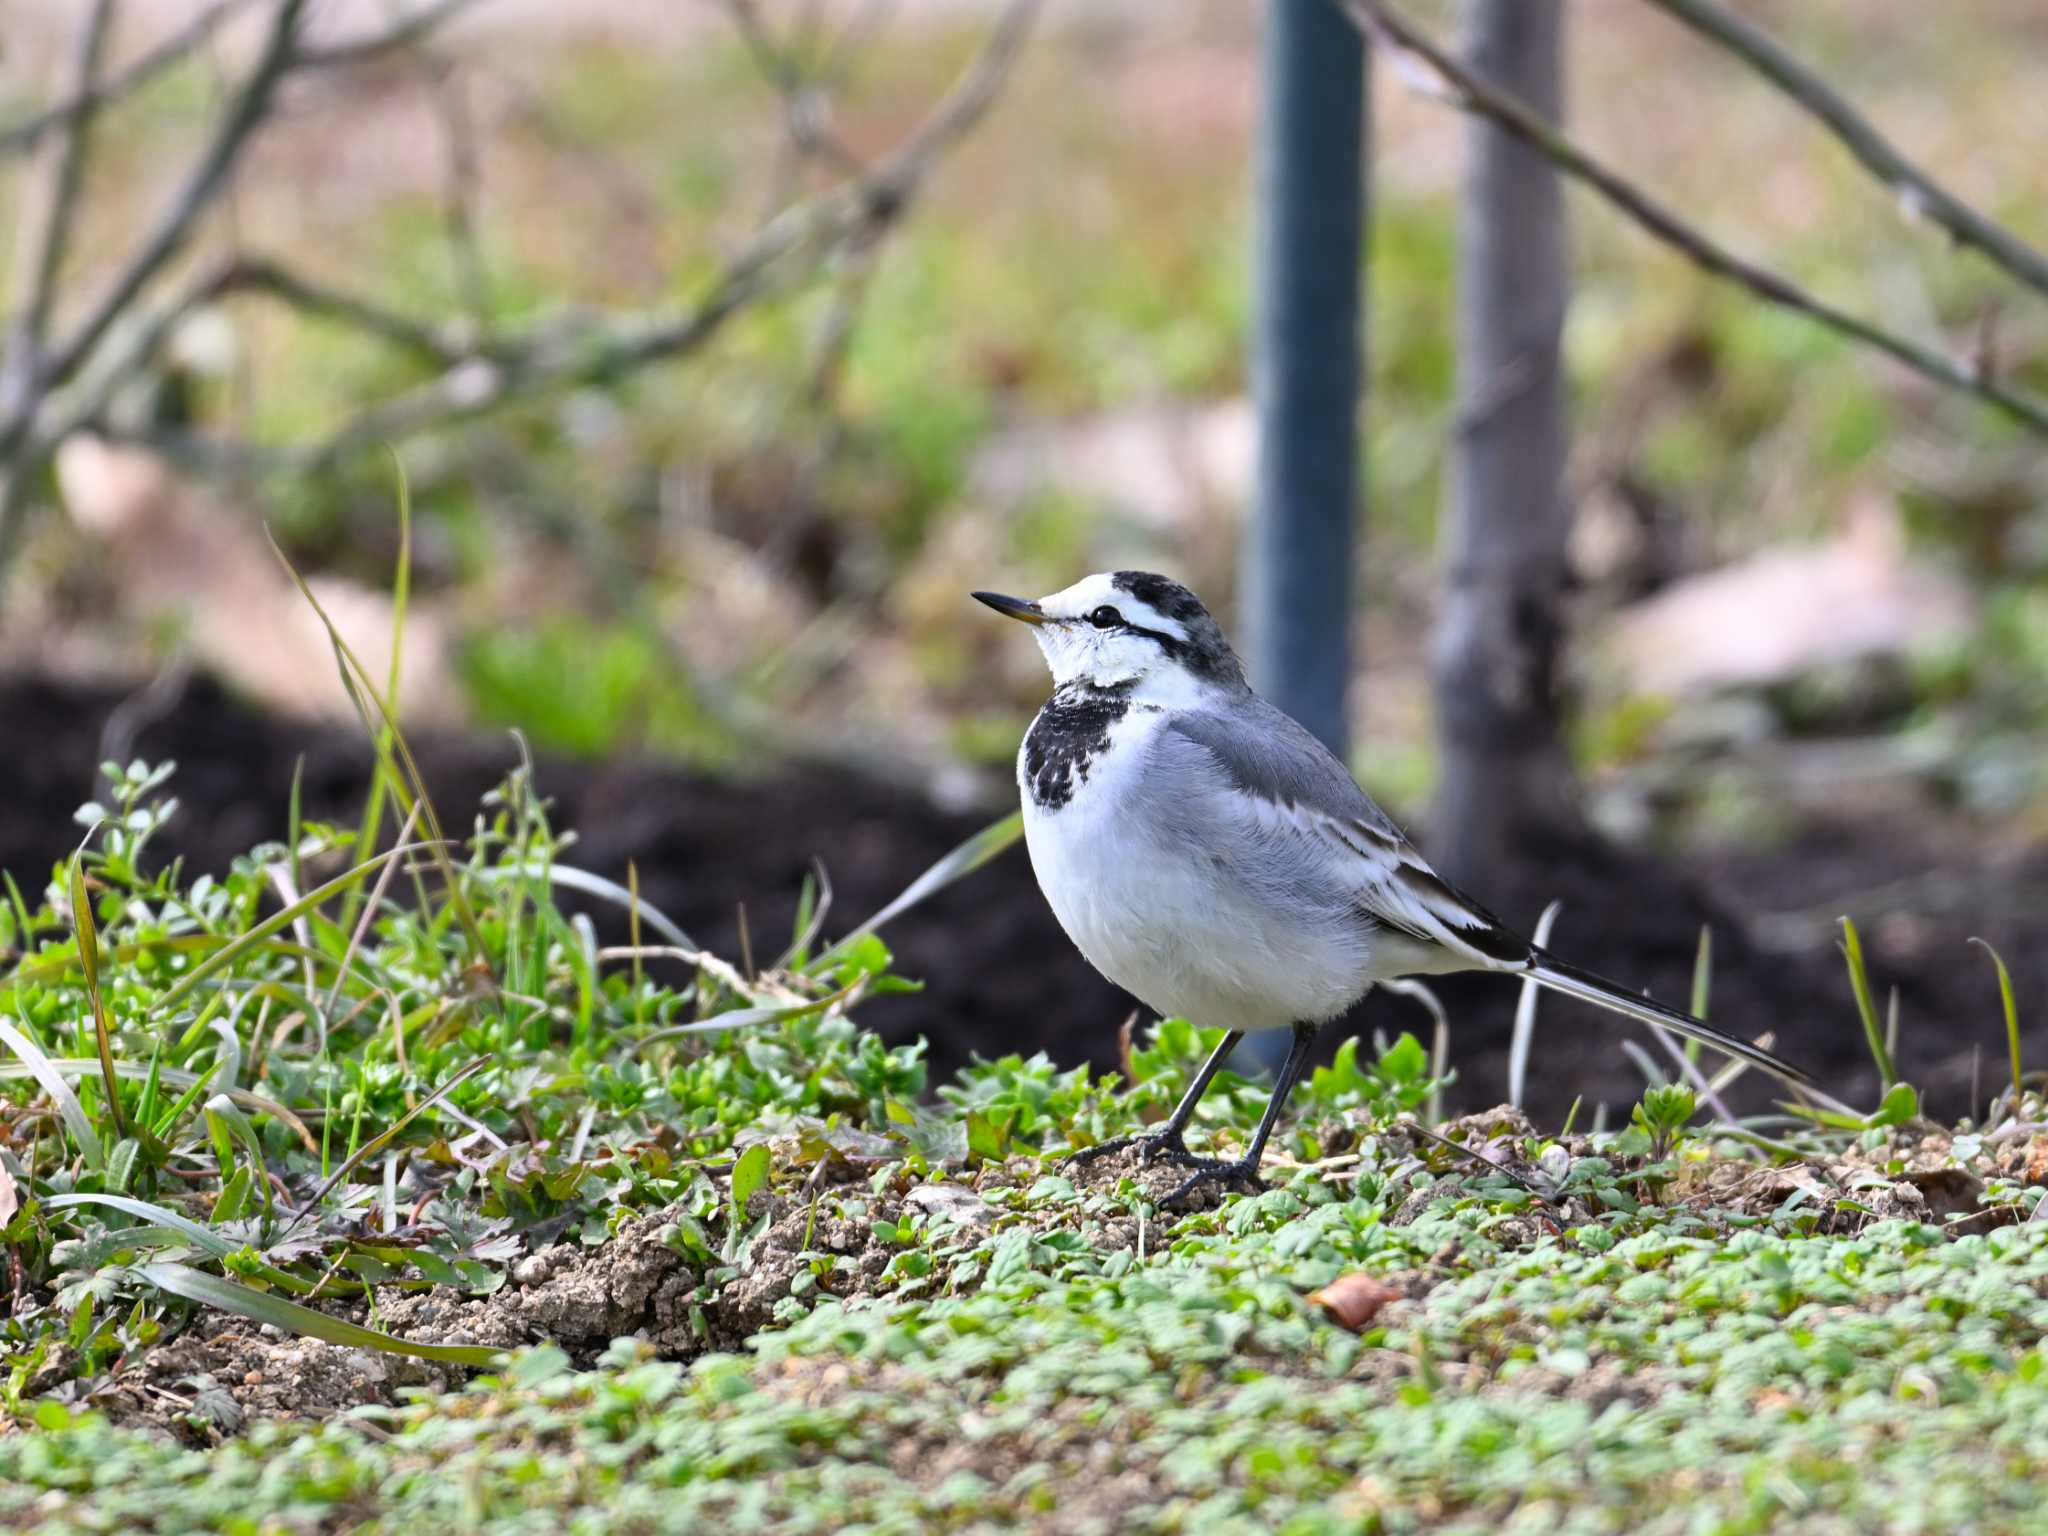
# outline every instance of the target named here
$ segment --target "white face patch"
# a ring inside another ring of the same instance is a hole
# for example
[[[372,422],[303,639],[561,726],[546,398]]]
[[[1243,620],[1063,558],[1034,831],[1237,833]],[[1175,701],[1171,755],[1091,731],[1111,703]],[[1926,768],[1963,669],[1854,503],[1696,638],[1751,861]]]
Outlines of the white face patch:
[[[1130,684],[1184,671],[1155,636],[1164,636],[1176,643],[1189,639],[1185,626],[1117,587],[1108,573],[1097,573],[1040,600],[1039,605],[1050,621],[1032,629],[1058,686],[1079,681],[1102,687]]]

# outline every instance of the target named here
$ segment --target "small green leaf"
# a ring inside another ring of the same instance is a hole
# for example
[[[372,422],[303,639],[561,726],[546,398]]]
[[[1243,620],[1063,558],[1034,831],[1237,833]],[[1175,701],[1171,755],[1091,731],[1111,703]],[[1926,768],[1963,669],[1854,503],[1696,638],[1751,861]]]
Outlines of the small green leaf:
[[[736,1223],[744,1221],[751,1197],[766,1186],[771,1172],[771,1157],[766,1144],[756,1143],[742,1152],[734,1166],[731,1178],[731,1191]]]
[[[1414,1035],[1404,1031],[1382,1054],[1375,1066],[1375,1074],[1392,1086],[1420,1083],[1425,1077],[1429,1067],[1428,1055]]]
[[[1919,1112],[1919,1103],[1917,1093],[1912,1084],[1901,1082],[1895,1084],[1887,1091],[1878,1109],[1864,1124],[1873,1129],[1903,1124],[1917,1117]]]
[[[812,973],[843,961],[846,951],[903,912],[996,857],[1023,837],[1022,812],[1014,812],[969,837],[918,877],[895,900],[822,953],[810,965]]]
[[[969,1156],[976,1161],[999,1162],[1007,1156],[1011,1145],[1013,1131],[1020,1113],[1020,1106],[1013,1104],[984,1110],[970,1111],[966,1119],[966,1128]]]
[[[247,1213],[251,1188],[251,1172],[246,1165],[235,1164],[224,1182],[212,1208],[211,1219],[217,1225],[238,1220]]]
[[[134,1137],[124,1137],[114,1148],[109,1157],[105,1177],[107,1183],[114,1192],[126,1193],[140,1150],[140,1143]]]
[[[92,1336],[95,1307],[95,1297],[89,1289],[81,1297],[69,1320],[68,1341],[72,1349],[81,1350]]]

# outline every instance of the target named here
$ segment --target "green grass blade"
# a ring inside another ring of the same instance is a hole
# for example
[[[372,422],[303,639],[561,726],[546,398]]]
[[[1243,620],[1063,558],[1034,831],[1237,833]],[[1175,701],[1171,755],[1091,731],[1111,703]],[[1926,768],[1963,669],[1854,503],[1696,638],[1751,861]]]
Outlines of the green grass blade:
[[[474,963],[489,969],[489,950],[447,848],[438,817],[427,794],[423,774],[389,703],[300,573],[272,538],[272,550],[326,630],[346,690],[377,746],[379,763],[390,763],[394,752],[404,771],[384,775],[407,814],[417,808],[427,836],[427,844],[442,874],[456,918],[469,942]],[[375,719],[365,704],[375,705]]]
[[[266,1165],[260,1141],[252,1124],[226,1094],[217,1094],[206,1103],[203,1111],[210,1131],[218,1138],[222,1129],[241,1145],[248,1158],[248,1165],[259,1188],[267,1221],[274,1220],[275,1213],[270,1181],[265,1175]]]
[[[522,866],[509,864],[476,868],[471,877],[486,883],[545,877],[554,885],[567,887],[620,906],[676,948],[698,952],[703,948],[663,913],[635,895],[629,888],[585,870],[556,863],[544,865]]]
[[[468,1064],[421,1100],[383,1132],[362,1145],[335,1170],[286,1226],[284,1235],[288,1235],[310,1214],[317,1209],[330,1191],[346,1179],[356,1168],[390,1144],[408,1125],[460,1084],[490,1065],[495,1057],[486,1055]]]
[[[262,942],[335,896],[356,886],[385,863],[417,849],[418,844],[400,846],[363,860],[224,944],[177,981],[156,1000],[156,1010],[164,1012],[188,995],[201,981],[227,967]]]
[[[19,948],[24,952],[30,947],[33,938],[34,926],[29,910],[16,881],[10,872],[0,870],[0,882],[4,884],[9,903],[16,918]]]
[[[93,1193],[73,1193],[49,1197],[45,1202],[46,1209],[57,1210],[89,1205],[110,1208],[152,1224],[173,1229],[215,1258],[223,1258],[240,1250],[242,1244],[228,1239],[177,1211],[155,1203],[128,1196]]]
[[[976,833],[926,870],[883,909],[824,950],[807,968],[813,973],[825,967],[844,950],[940,890],[976,870],[1023,838],[1022,814],[1018,810]]]
[[[1710,925],[1702,924],[1696,953],[1691,992],[1691,1012],[1694,1017],[1703,1020],[1707,1018],[1710,998],[1712,955],[1712,933]],[[1699,1042],[1688,1042],[1689,1047]]]
[[[1692,981],[1690,1011],[1695,1018],[1706,1020],[1710,1001],[1712,953],[1712,935],[1710,925],[1702,924],[1697,947]],[[1702,1050],[1702,1042],[1696,1038],[1688,1038],[1683,1042],[1682,1049],[1688,1062],[1698,1065]]]
[[[302,839],[302,784],[305,756],[302,752],[295,757],[288,801],[288,836],[287,847],[288,877],[293,891],[303,889],[300,850]]]
[[[147,954],[210,955],[235,939],[211,933],[190,933],[101,948],[101,958],[123,967]],[[79,957],[74,953],[21,963],[3,979],[8,987],[58,981],[80,967]],[[258,952],[333,966],[337,964],[334,956],[290,941],[268,938],[256,948]]]
[[[849,997],[864,982],[865,978],[822,998],[802,1004],[734,1009],[697,1022],[665,1027],[644,1037],[633,1045],[636,1051],[664,1040],[686,1036],[720,1033],[735,1029],[783,1021],[819,1012]]]
[[[112,1053],[110,1024],[101,988],[97,932],[83,866],[83,848],[72,856],[69,872],[69,889],[77,946],[94,1026],[97,1049],[108,1112],[117,1139],[127,1133]]]
[[[105,1152],[97,1133],[81,1102],[52,1060],[29,1036],[0,1019],[0,1043],[4,1043],[15,1053],[26,1073],[34,1078],[57,1106],[60,1115],[89,1166],[97,1171],[105,1171]]]
[[[402,648],[405,622],[409,605],[412,532],[409,481],[402,461],[395,449],[390,449],[396,484],[399,527],[399,545],[395,563],[390,642],[390,661],[386,682],[386,698],[397,700],[402,670]]]
[[[197,1101],[212,1078],[225,1063],[218,1058],[202,1072],[194,1075],[195,1080],[188,1085],[168,1110],[151,1122],[151,1132],[158,1140],[167,1142],[175,1135],[176,1127]]]
[[[480,1346],[446,1345],[415,1342],[347,1322],[273,1294],[252,1289],[226,1278],[178,1264],[159,1261],[136,1266],[133,1272],[143,1280],[169,1294],[294,1334],[340,1345],[476,1367],[490,1367],[502,1361],[504,1351]]]
[[[1995,948],[1987,940],[1972,936],[1968,942],[1980,946],[1990,957],[1995,967],[2000,991],[2009,1052],[2014,1114],[2019,1112],[2024,1076],[2020,1030],[2013,987],[2008,968]],[[1978,1106],[1972,1106],[1971,1113],[1975,1114]]]
[[[317,1151],[318,1144],[302,1119],[292,1110],[272,1098],[239,1088],[226,1090],[228,1097],[247,1113],[268,1115],[288,1127],[310,1151]],[[163,1084],[186,1091],[163,1121],[159,1139],[165,1139],[221,1065],[218,1060],[199,1073],[169,1068],[161,1069],[159,1076]],[[97,1062],[89,1058],[43,1058],[62,1078],[81,1077],[97,1069]],[[150,1069],[140,1062],[116,1061],[116,1073],[123,1078],[142,1079]],[[32,1069],[20,1063],[0,1063],[0,1080],[36,1075]]]
[[[1847,963],[1853,992],[1871,1053],[1880,1073],[1883,1089],[1888,1093],[1898,1080],[1892,1057],[1887,1049],[1870,986],[1859,935],[1852,920],[1845,915],[1840,921],[1843,932],[1841,947]]]

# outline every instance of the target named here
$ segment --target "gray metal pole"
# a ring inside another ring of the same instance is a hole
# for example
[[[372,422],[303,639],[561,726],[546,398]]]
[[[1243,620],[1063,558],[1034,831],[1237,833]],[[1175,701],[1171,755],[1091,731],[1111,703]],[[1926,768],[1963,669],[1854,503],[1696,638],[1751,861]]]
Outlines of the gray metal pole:
[[[1247,525],[1240,616],[1253,685],[1342,756],[1347,746],[1344,697],[1350,671],[1349,623],[1358,492],[1356,432],[1360,373],[1360,278],[1365,217],[1366,75],[1363,40],[1330,0],[1271,0],[1265,39],[1258,196],[1257,311],[1254,370],[1260,449],[1257,501]]]
[[[1247,521],[1240,617],[1252,683],[1262,695],[1299,720],[1342,758],[1348,743],[1344,700],[1351,667],[1349,638],[1355,534],[1359,511],[1357,430],[1362,342],[1360,316],[1368,122],[1365,50],[1360,34],[1329,0],[1270,0],[1265,37],[1258,190],[1257,305],[1254,374],[1260,445],[1257,500]],[[1273,1068],[1289,1043],[1283,1030],[1253,1037],[1244,1055]]]

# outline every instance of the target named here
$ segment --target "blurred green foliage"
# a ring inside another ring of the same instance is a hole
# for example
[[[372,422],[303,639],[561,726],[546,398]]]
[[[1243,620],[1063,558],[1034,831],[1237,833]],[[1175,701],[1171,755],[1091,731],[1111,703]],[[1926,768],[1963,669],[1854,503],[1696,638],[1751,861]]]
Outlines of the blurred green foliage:
[[[573,570],[515,636],[478,636],[462,673],[479,715],[529,720],[543,739],[589,751],[696,739],[703,714],[614,619],[623,579],[643,581],[654,609],[673,594],[674,485],[688,483],[714,533],[784,560],[803,541],[805,598],[862,605],[878,628],[901,625],[922,686],[947,698],[954,747],[999,759],[1006,710],[957,636],[889,606],[956,520],[982,518],[987,558],[1050,580],[1121,547],[1100,506],[1061,488],[997,509],[975,504],[978,456],[1011,429],[1235,396],[1248,387],[1251,164],[1246,27],[1052,23],[1034,39],[1002,105],[945,164],[892,238],[812,291],[749,310],[707,352],[602,389],[524,402],[461,434],[404,445],[419,507],[421,588],[477,586],[518,560]],[[1880,362],[1712,281],[1593,204],[1572,200],[1575,293],[1566,336],[1580,491],[1626,476],[1686,520],[1709,558],[1831,532],[1856,499],[1879,494],[1904,509],[1916,550],[1954,563],[1990,593],[1982,637],[1915,674],[1925,707],[1969,707],[1972,730],[2048,728],[2048,662],[2017,619],[2048,586],[2038,454],[2017,429],[1982,410],[1907,387]],[[736,35],[709,24],[684,46],[568,29],[540,50],[478,56],[486,125],[475,256],[488,315],[500,323],[688,303],[764,214],[828,179],[789,151],[781,103]],[[1843,305],[1964,350],[1988,344],[2016,384],[2048,385],[2048,351],[1983,264],[1949,251],[1760,86],[1649,15],[1574,38],[1574,128],[1701,223]],[[1367,350],[1368,594],[1417,629],[1425,619],[1454,402],[1457,119],[1388,79],[1378,109]],[[1966,192],[2032,239],[2048,238],[2048,214],[2029,194],[2029,148],[2002,104],[2028,98],[2027,18],[2006,8],[1932,47],[1895,6],[1858,22],[1776,8],[1768,22]],[[342,144],[292,148],[241,190],[248,245],[437,324],[464,322],[468,288],[447,246],[437,144],[422,138],[417,166],[372,172]],[[263,440],[301,440],[427,377],[416,359],[257,302],[235,308],[244,352],[235,379],[202,392],[202,408]],[[864,158],[897,141],[976,46],[974,23],[898,15],[832,75],[832,130]],[[207,128],[216,82],[198,61],[114,111],[83,240],[129,222]],[[314,477],[273,482],[267,514],[295,559],[375,581],[391,564],[385,464],[369,453]],[[1633,756],[1653,741],[1657,704],[1596,698],[1576,741],[1590,764]],[[1408,804],[1428,792],[1427,724],[1402,717],[1371,769]],[[364,114],[415,103],[397,70],[365,76]],[[589,648],[606,678],[585,697],[565,685],[570,656]],[[857,305],[842,358],[819,354],[842,295]],[[1216,539],[1144,530],[1219,568]],[[308,199],[293,181],[316,175],[330,192]]]
[[[523,729],[538,747],[593,756],[618,750],[657,750],[703,762],[727,761],[735,749],[731,738],[693,692],[688,679],[657,638],[638,628],[557,616],[530,626],[496,628],[473,636],[461,656],[461,677],[482,722]]]

